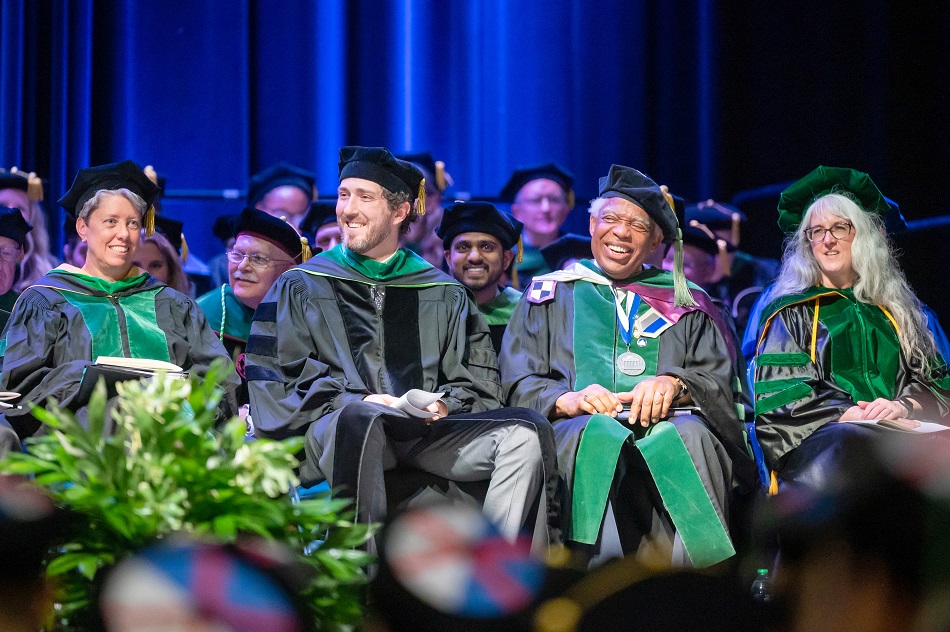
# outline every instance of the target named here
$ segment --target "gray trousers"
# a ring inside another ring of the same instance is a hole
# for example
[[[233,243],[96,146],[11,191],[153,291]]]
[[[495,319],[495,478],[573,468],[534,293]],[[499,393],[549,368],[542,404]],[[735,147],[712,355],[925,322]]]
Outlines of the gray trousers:
[[[382,522],[385,518],[387,504],[384,472],[400,465],[407,465],[452,481],[490,481],[482,511],[497,526],[506,538],[513,540],[530,521],[532,509],[546,505],[540,497],[548,475],[543,462],[541,440],[533,425],[520,418],[521,411],[510,409],[449,416],[430,423],[415,419],[384,405],[358,401],[317,420],[307,430],[305,447],[306,459],[301,468],[301,480],[308,485],[325,480],[343,495],[354,497],[359,521]],[[540,530],[546,532],[545,520],[536,520],[543,525]],[[535,528],[535,538],[543,536]]]

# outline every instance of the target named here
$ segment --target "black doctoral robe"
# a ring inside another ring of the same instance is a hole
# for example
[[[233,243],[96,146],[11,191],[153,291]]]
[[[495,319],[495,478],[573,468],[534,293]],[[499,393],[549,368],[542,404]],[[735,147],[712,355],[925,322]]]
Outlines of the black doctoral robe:
[[[41,426],[24,405],[29,402],[43,407],[50,397],[82,416],[87,402],[81,401],[79,388],[85,369],[100,356],[134,357],[168,361],[191,373],[202,375],[214,359],[227,357],[226,351],[209,326],[203,313],[191,299],[144,273],[112,284],[83,275],[78,268],[63,265],[47,274],[22,293],[13,310],[5,331],[5,350],[2,357],[0,389],[21,393],[20,409],[6,411],[5,416],[21,438],[34,434]],[[226,393],[219,412],[226,419],[236,412],[234,394],[239,385],[239,378],[232,370],[223,386]]]
[[[910,369],[903,355],[897,334],[888,314],[877,306],[857,302],[852,291],[813,287],[801,294],[776,298],[763,312],[763,331],[756,356],[755,385],[756,433],[769,467],[781,474],[787,456],[822,426],[836,421],[859,400],[913,398],[923,407],[913,418],[946,423],[950,415],[950,383],[943,360],[935,369],[932,382],[926,384]]]
[[[364,521],[382,518],[368,514],[359,502],[361,486],[373,484],[368,479],[382,476],[383,463],[370,463],[363,459],[365,434],[334,430],[341,413],[348,404],[360,404],[368,394],[401,395],[412,388],[442,393],[449,416],[430,424],[394,412],[385,429],[395,442],[452,431],[454,415],[469,414],[471,420],[520,418],[537,431],[545,459],[545,509],[553,534],[556,529],[558,483],[550,425],[529,411],[499,413],[501,391],[497,361],[487,328],[468,292],[459,283],[407,250],[401,250],[385,265],[354,255],[339,245],[282,274],[256,311],[247,345],[246,368],[253,420],[259,435],[277,438],[308,433],[308,443],[330,441],[336,453],[332,472],[319,472],[309,451],[301,467],[301,480],[308,485],[327,477],[333,485],[346,485],[344,492],[357,496],[359,514]],[[334,437],[314,436],[314,423],[333,427]]]
[[[535,303],[534,293],[539,286],[530,287],[513,314],[504,339],[501,363],[503,382],[508,405],[528,407],[551,418],[558,398],[565,393],[580,390],[578,364],[582,362],[612,367],[622,349],[616,348],[616,318],[612,299],[603,303],[612,324],[605,329],[589,329],[581,325],[584,340],[576,340],[575,299],[576,284],[587,274],[599,275],[593,262],[584,261],[564,271],[536,278],[535,285],[549,278],[557,281],[551,295]],[[703,421],[721,442],[731,462],[731,480],[725,481],[731,491],[749,492],[755,485],[755,467],[748,450],[734,399],[733,353],[720,328],[708,314],[696,309],[682,314],[674,324],[660,333],[654,371],[650,368],[642,375],[672,375],[685,382]],[[578,467],[591,468],[592,463],[580,463],[579,456],[582,437],[591,417],[586,415],[570,419],[553,419],[557,444],[559,466],[567,481],[568,496],[563,504],[562,521],[566,530],[572,529],[572,512],[587,499],[574,497]],[[643,283],[642,291],[667,285],[667,273],[650,269],[629,283]],[[602,386],[615,391],[626,390],[613,383],[598,381]],[[575,539],[576,532],[567,531],[567,539]],[[597,339],[598,332],[605,334],[605,340]],[[634,343],[632,350],[644,351]]]

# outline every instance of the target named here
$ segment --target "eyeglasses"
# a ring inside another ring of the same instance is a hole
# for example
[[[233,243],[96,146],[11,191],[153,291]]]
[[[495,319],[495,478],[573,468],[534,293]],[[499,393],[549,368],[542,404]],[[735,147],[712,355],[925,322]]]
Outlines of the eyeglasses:
[[[803,231],[808,240],[814,242],[821,242],[825,240],[826,234],[830,233],[833,238],[837,240],[842,240],[848,236],[853,229],[853,225],[849,222],[845,222],[835,224],[829,229],[820,226],[808,228]]]
[[[256,254],[248,254],[233,250],[226,252],[226,256],[229,262],[240,266],[246,258],[251,267],[259,269],[263,269],[268,267],[273,264],[293,264],[295,261],[287,260],[280,260],[272,259]]]
[[[653,226],[649,222],[639,219],[628,220],[612,214],[606,214],[598,218],[600,221],[610,226],[613,226],[619,224],[626,224],[632,231],[644,234],[651,232]]]
[[[547,196],[543,196],[521,199],[517,202],[522,205],[536,207],[542,206],[543,202],[547,200],[549,206],[562,205],[566,205],[566,200],[564,196],[556,195],[551,195]]]
[[[0,249],[0,259],[6,262],[16,262],[19,258],[22,250],[18,247],[5,247]]]

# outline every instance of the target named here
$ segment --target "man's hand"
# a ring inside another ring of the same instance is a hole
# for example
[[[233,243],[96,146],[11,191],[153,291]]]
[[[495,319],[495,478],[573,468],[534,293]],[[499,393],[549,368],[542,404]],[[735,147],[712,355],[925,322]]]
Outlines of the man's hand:
[[[658,376],[648,378],[636,385],[631,392],[617,394],[620,401],[625,403],[630,402],[630,410],[628,423],[633,424],[639,421],[643,427],[648,427],[667,416],[672,401],[680,394],[681,387],[678,380],[670,376]]]
[[[437,401],[424,409],[435,414],[434,416],[426,419],[426,421],[431,422],[446,416],[447,414],[447,407],[444,401],[438,399]]]
[[[555,414],[556,418],[567,417],[575,417],[585,414],[603,413],[614,417],[622,410],[622,404],[616,394],[597,384],[592,384],[577,392],[567,392],[560,396],[555,402]]]
[[[395,397],[387,394],[372,394],[364,397],[363,401],[371,402],[380,404],[388,406],[391,406],[399,399]]]

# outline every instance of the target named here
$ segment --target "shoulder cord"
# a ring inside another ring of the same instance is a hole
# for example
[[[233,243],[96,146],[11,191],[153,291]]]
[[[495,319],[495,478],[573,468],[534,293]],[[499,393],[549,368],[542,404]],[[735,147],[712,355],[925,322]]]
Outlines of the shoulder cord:
[[[226,314],[226,303],[225,299],[226,297],[225,288],[228,287],[228,284],[223,284],[221,288],[221,309],[222,313],[219,331],[219,340],[223,342],[224,334],[225,330]]]

